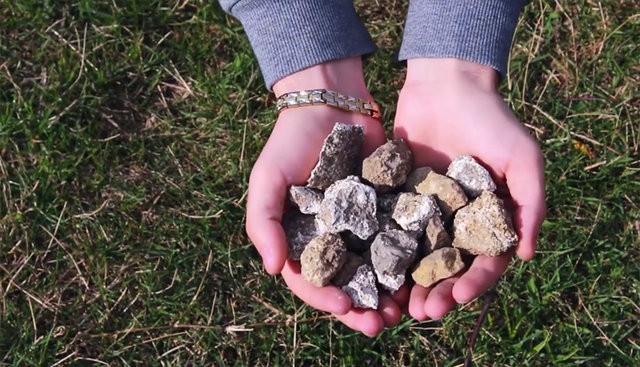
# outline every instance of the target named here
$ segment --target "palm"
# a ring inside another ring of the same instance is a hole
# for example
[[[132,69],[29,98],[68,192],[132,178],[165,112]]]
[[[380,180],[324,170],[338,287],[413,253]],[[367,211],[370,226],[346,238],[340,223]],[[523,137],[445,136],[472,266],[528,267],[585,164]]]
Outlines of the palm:
[[[287,244],[281,224],[288,186],[305,184],[317,160],[324,139],[331,131],[336,121],[364,125],[365,135],[363,154],[368,154],[385,141],[384,131],[378,121],[363,115],[345,112],[329,107],[317,106],[284,111],[278,120],[268,141],[254,166],[250,180],[247,207],[247,232],[263,258],[267,272],[274,274],[281,273],[289,288],[306,303],[320,310],[334,313],[345,324],[368,335],[376,335],[385,325],[390,326],[398,322],[400,315],[400,309],[394,300],[389,297],[383,297],[379,311],[364,311],[351,308],[351,303],[347,296],[337,288],[332,286],[317,288],[304,281],[300,273],[300,265],[293,261],[287,261]],[[406,296],[405,290],[397,297]]]
[[[395,122],[394,135],[406,139],[414,153],[416,166],[428,165],[443,173],[453,157],[463,154],[469,154],[480,160],[490,171],[499,188],[499,192],[513,209],[516,229],[519,235],[520,242],[516,252],[522,259],[529,259],[534,255],[537,231],[544,214],[544,199],[541,156],[538,146],[514,117],[495,92],[475,87],[471,84],[447,86],[447,90],[432,90],[426,85],[405,85],[400,96]],[[428,317],[439,318],[457,303],[470,301],[491,287],[505,270],[510,258],[509,254],[494,258],[478,256],[467,272],[458,277],[441,282],[431,290],[416,286],[412,291],[409,310],[414,317],[421,319]]]

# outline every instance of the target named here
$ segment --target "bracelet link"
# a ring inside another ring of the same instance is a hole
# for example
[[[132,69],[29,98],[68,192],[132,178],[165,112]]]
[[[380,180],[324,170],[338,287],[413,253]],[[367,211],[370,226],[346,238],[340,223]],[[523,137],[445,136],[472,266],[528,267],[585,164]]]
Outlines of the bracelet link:
[[[377,103],[373,101],[368,101],[360,98],[344,95],[338,92],[324,89],[314,89],[310,90],[305,90],[287,93],[279,97],[276,102],[276,110],[278,114],[284,109],[301,107],[311,105],[326,105],[338,108],[346,111],[362,113],[376,119],[380,119],[380,109]]]

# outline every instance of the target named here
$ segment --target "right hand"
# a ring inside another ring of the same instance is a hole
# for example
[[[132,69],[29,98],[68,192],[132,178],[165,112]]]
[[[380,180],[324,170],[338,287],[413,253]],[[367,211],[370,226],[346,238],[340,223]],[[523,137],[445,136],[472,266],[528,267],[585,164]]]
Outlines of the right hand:
[[[365,311],[353,308],[349,297],[337,287],[330,285],[320,288],[311,285],[302,278],[298,261],[287,260],[288,248],[281,222],[289,187],[293,185],[304,185],[317,161],[324,139],[328,136],[336,122],[363,125],[365,136],[363,154],[367,155],[385,142],[384,130],[378,120],[359,113],[343,111],[330,106],[318,105],[285,110],[281,112],[270,136],[252,170],[249,183],[246,230],[261,256],[266,270],[271,274],[281,274],[287,285],[299,298],[316,309],[332,313],[346,325],[369,336],[377,335],[384,326],[394,326],[399,320],[401,312],[396,301],[404,303],[408,297],[408,291],[404,289],[396,293],[395,300],[387,296],[381,298],[379,309]],[[278,81],[273,88],[277,96],[293,91],[324,88],[360,98],[371,99],[364,82],[360,56],[326,63],[302,70]]]

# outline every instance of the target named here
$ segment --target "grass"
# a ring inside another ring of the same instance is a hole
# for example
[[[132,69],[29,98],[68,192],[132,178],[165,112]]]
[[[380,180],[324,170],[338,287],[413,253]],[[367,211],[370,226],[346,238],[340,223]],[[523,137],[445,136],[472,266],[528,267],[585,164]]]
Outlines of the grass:
[[[492,297],[484,297],[454,311],[440,321],[416,322],[406,317],[400,325],[371,340],[299,302],[277,277],[267,276],[242,228],[248,173],[274,122],[273,97],[264,89],[259,70],[240,24],[222,12],[216,2],[194,1],[0,1],[0,366],[114,365],[212,365],[219,366],[316,365],[461,366],[464,362],[471,332],[485,303],[490,307],[472,353],[478,366],[527,365],[640,366],[640,153],[640,49],[636,41],[640,26],[637,1],[530,2],[519,22],[508,76],[501,87],[508,103],[539,140],[546,159],[548,217],[542,229],[539,255],[530,263],[514,261]],[[401,38],[406,2],[356,2],[381,50],[366,61],[368,86],[385,109],[384,120],[390,128],[404,67],[392,61]]]

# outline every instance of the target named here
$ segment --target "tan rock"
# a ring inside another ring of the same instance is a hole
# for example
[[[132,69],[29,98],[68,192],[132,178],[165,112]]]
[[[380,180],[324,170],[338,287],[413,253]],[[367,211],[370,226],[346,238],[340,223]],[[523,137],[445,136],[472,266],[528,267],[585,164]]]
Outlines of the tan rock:
[[[446,176],[437,173],[428,167],[421,167],[414,170],[409,176],[404,186],[407,191],[428,195],[434,195],[444,217],[446,222],[456,210],[467,204],[468,200],[464,191],[460,185],[454,180]]]
[[[346,248],[340,236],[337,234],[326,233],[311,240],[304,249],[300,257],[301,265],[301,272],[304,279],[313,285],[319,287],[325,286],[338,272],[346,260]]]
[[[389,141],[377,149],[368,157],[364,159],[362,169],[362,178],[373,184],[377,192],[387,192],[404,183],[412,166],[412,154],[406,143],[401,139]]]
[[[427,253],[431,253],[435,250],[445,247],[450,247],[452,242],[450,237],[443,225],[442,221],[439,216],[432,216],[429,220],[426,227],[425,232],[425,241]]]
[[[441,280],[452,277],[457,273],[464,269],[465,265],[461,257],[460,251],[454,248],[447,247],[436,250],[422,259],[418,265],[412,273],[413,280],[418,284],[424,287],[429,287]]]
[[[455,215],[453,225],[453,246],[464,250],[475,255],[497,256],[507,251],[518,244],[518,238],[513,228],[511,219],[504,207],[503,201],[490,191],[484,191],[481,195],[465,207],[459,210]]]

